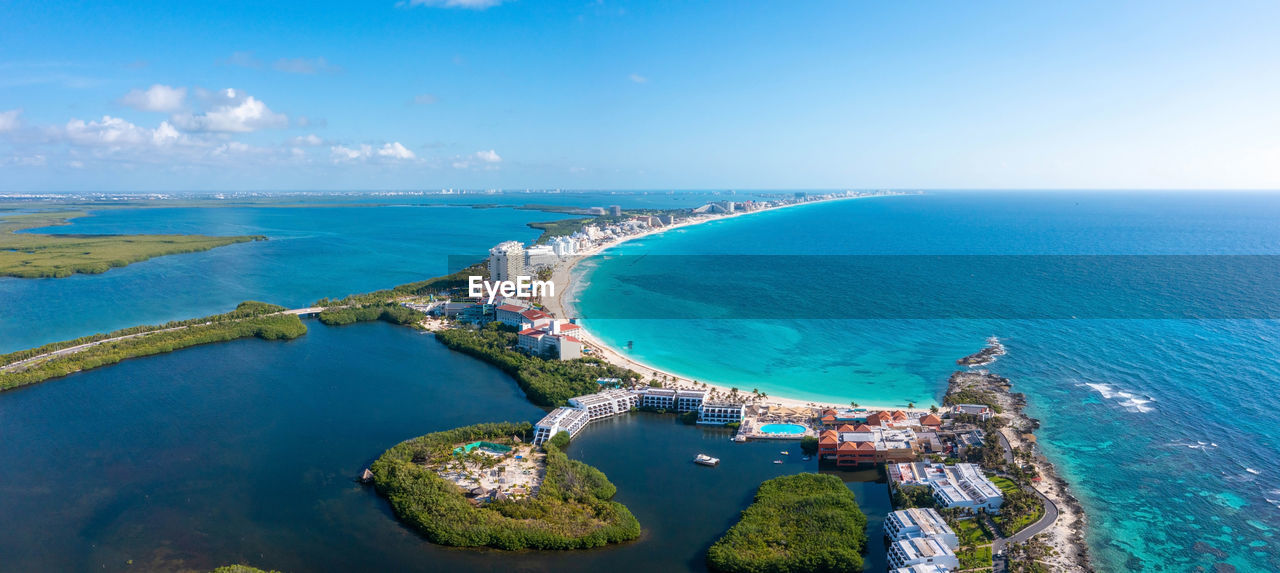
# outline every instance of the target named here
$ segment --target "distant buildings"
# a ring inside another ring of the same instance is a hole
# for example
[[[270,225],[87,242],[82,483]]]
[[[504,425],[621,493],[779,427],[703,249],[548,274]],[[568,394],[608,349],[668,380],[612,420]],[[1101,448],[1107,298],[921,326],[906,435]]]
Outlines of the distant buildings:
[[[548,243],[557,257],[569,257],[577,254],[577,242],[569,236],[560,236],[551,239]]]
[[[552,267],[559,262],[559,257],[556,253],[554,247],[550,245],[535,245],[525,249],[525,259],[524,268],[526,272],[531,272],[539,269]]]
[[[615,217],[620,217],[622,214],[622,208],[618,205],[610,206],[610,214]]]
[[[1003,502],[1003,492],[987,478],[978,465],[966,463],[951,465],[921,463],[890,464],[887,469],[891,481],[903,485],[928,486],[939,507],[960,509],[971,512],[981,509],[990,512],[998,512]]]
[[[503,281],[515,281],[518,276],[527,275],[525,271],[525,252],[521,243],[516,241],[506,241],[490,249],[490,255],[488,266],[490,281],[496,282]]]
[[[732,423],[741,423],[746,405],[727,402],[710,402],[704,401],[699,408],[698,424],[721,425]]]

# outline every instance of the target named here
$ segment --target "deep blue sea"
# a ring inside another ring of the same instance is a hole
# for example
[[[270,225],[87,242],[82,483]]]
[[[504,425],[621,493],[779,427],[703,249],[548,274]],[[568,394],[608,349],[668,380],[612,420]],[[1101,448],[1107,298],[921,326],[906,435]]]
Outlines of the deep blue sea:
[[[1101,570],[1185,571],[1227,562],[1241,571],[1280,571],[1280,382],[1280,321],[1263,311],[1277,281],[1259,277],[1251,258],[1209,264],[1230,296],[1214,296],[1203,280],[1158,284],[1102,266],[1097,255],[1280,255],[1280,194],[932,192],[919,196],[873,198],[812,205],[719,221],[627,244],[594,262],[579,307],[593,331],[643,360],[701,379],[777,394],[884,405],[927,404],[938,400],[957,358],[979,349],[987,336],[999,335],[1010,352],[990,367],[1029,396],[1043,446],[1087,506],[1093,555]],[[344,480],[381,449],[408,435],[494,417],[537,417],[506,378],[484,365],[463,365],[412,332],[376,324],[328,330],[313,323],[311,335],[286,344],[241,341],[139,360],[0,395],[0,515],[40,516],[0,541],[0,570],[126,568],[125,561],[198,566],[241,560],[289,570],[341,570],[364,565],[429,571],[431,560],[452,559],[469,567],[511,567],[514,561],[435,550],[389,520],[384,506]],[[97,275],[45,280],[0,279],[0,352],[126,326],[205,315],[250,298],[293,306],[416,280],[445,271],[449,255],[481,254],[498,240],[534,238],[524,224],[561,215],[509,209],[368,205],[386,200],[362,197],[363,207],[242,207],[104,210],[52,232],[266,234],[273,240],[160,258]],[[683,456],[661,457],[690,433],[639,420],[581,439],[579,454],[614,477],[644,523],[658,523],[652,543],[588,560],[594,565],[625,569],[620,563],[691,567],[768,470],[769,449],[743,450],[744,485],[717,476],[678,500],[714,514],[683,535],[652,483],[685,483]],[[690,205],[718,196],[558,194],[495,198],[493,203],[652,206]],[[969,273],[956,271],[954,256],[1059,255],[1049,267],[976,258]],[[1110,305],[1063,316],[1061,306],[1083,292]],[[1003,294],[974,317],[959,318],[981,298],[987,275],[989,291]],[[742,265],[707,264],[708,256],[774,256]],[[657,318],[606,317],[619,308],[664,310]],[[950,274],[937,281],[930,255],[945,256]],[[534,568],[562,568],[565,561],[537,558]],[[448,384],[466,379],[466,402]],[[1169,319],[1183,310],[1212,319]],[[1213,308],[1187,306],[1207,295]],[[708,449],[723,440],[699,433]],[[483,411],[466,412],[473,393]],[[883,489],[854,490],[869,500]]]
[[[804,206],[715,222],[627,243],[586,264],[577,307],[594,333],[643,361],[698,379],[783,395],[888,406],[937,403],[958,358],[979,349],[987,336],[999,335],[1010,352],[990,367],[1028,395],[1031,414],[1042,420],[1041,443],[1087,506],[1090,548],[1101,570],[1185,571],[1224,562],[1244,571],[1280,570],[1280,370],[1280,326],[1272,298],[1279,279],[1269,258],[1097,257],[1101,255],[1280,255],[1280,194],[934,192],[920,196],[872,198]],[[1053,255],[1043,277],[1019,276],[1023,259],[991,255]],[[1168,261],[1208,268],[1193,282],[1167,280]],[[1204,309],[1205,276],[1231,293]],[[1003,295],[970,318],[962,318],[987,289]],[[956,272],[956,256],[976,256],[968,273]],[[1196,549],[1197,541],[1227,553],[1225,560]],[[1079,318],[1060,309],[1064,297],[1081,307]],[[891,302],[886,317],[875,314],[877,296]],[[679,277],[713,277],[672,286]],[[738,255],[771,255],[764,264]],[[1135,273],[1154,273],[1154,280],[1134,280]],[[957,276],[929,276],[939,267]],[[1185,314],[1223,318],[1171,319]],[[920,301],[918,313],[903,290]]]

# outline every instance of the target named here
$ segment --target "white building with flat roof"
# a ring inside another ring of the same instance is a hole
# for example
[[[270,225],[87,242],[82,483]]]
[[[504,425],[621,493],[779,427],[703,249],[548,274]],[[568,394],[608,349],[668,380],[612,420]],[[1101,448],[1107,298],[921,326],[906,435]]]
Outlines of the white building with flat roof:
[[[676,400],[677,390],[673,389],[651,387],[649,388],[642,388],[635,391],[640,397],[639,404],[644,407],[674,411],[676,407]]]
[[[535,426],[534,445],[540,445],[549,440],[560,432],[568,432],[571,438],[575,437],[590,420],[587,412],[581,409],[560,407],[547,414]]]
[[[929,538],[916,538],[895,541],[890,544],[888,555],[889,567],[894,568],[901,568],[919,565],[935,565],[949,569],[959,569],[959,560],[955,553],[940,541]]]
[[[980,467],[974,464],[962,463],[944,468],[944,477],[930,482],[934,499],[944,508],[954,508],[975,511],[980,509],[990,512],[998,512],[1003,502],[1003,492],[983,474]]]
[[[559,262],[559,258],[555,252],[554,248],[549,245],[535,245],[525,249],[525,270],[531,270],[552,267]]]
[[[711,424],[722,425],[730,423],[741,422],[744,414],[745,405],[727,402],[711,402],[703,401],[699,408],[698,424]]]
[[[921,564],[893,569],[892,568],[891,573],[948,573],[948,569],[939,565],[929,564]]]
[[[905,539],[926,538],[936,539],[954,551],[959,548],[957,536],[938,512],[931,508],[910,508],[905,510],[893,511],[887,516],[884,523],[886,534],[892,542]]]
[[[574,407],[584,410],[588,413],[590,421],[594,421],[608,417],[629,412],[633,408],[639,405],[639,395],[623,390],[611,389],[592,394],[570,398],[569,403]]]
[[[706,391],[698,390],[678,390],[675,397],[676,403],[676,411],[680,412],[699,411],[705,399]]]
[[[506,241],[490,249],[490,258],[488,264],[488,268],[491,282],[506,281],[515,281],[519,275],[528,275],[525,271],[525,253],[523,245],[516,241]]]

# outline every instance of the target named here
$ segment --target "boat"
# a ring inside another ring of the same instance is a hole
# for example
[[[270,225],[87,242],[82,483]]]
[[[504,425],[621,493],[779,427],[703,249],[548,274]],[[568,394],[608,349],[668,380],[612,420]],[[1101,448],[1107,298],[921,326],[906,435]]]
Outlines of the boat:
[[[780,454],[783,455],[789,455],[789,452],[787,451],[781,451]]]
[[[776,464],[781,464],[784,462],[781,460],[774,460],[773,463]]]
[[[802,456],[802,461],[810,461],[811,458],[808,456],[804,456],[803,458]]]
[[[721,459],[701,454],[697,454],[693,461],[698,464],[713,467],[718,465]]]

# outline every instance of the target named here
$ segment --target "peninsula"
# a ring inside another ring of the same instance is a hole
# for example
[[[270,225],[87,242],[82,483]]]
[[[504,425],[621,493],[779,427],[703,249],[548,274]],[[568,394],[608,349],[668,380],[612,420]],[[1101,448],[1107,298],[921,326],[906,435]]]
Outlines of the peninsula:
[[[90,216],[85,211],[52,211],[5,216],[0,219],[0,275],[21,278],[64,278],[78,273],[95,274],[160,256],[204,251],[219,247],[238,243],[268,240],[262,235],[220,236],[168,234],[113,235],[65,234],[45,234],[19,231],[51,226],[67,225],[69,219]]]

